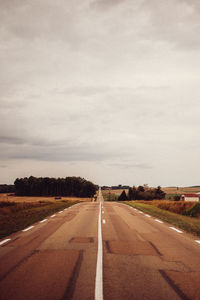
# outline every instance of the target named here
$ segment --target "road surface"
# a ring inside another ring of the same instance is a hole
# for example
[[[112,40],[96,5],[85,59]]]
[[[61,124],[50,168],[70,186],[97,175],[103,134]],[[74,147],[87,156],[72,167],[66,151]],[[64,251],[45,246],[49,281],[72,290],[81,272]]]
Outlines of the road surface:
[[[100,191],[97,202],[85,203],[80,203],[76,205],[33,225],[24,231],[18,232],[0,241],[0,299],[9,300],[59,300],[70,299],[74,300],[83,299],[107,300],[130,299],[170,300],[183,299],[200,299],[199,279],[200,275],[200,246],[194,236],[178,231],[168,224],[140,212],[126,205],[114,202],[104,202]]]

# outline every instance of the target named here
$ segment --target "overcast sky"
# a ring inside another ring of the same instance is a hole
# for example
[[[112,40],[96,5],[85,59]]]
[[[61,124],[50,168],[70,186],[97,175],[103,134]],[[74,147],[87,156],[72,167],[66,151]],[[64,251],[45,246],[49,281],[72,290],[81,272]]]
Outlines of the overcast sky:
[[[55,177],[80,176],[102,185],[125,184],[135,185],[142,184],[169,186],[183,186],[200,184],[199,163],[200,159],[200,0],[33,0],[0,0],[0,166],[0,183],[13,183],[16,177],[35,176],[51,176]]]

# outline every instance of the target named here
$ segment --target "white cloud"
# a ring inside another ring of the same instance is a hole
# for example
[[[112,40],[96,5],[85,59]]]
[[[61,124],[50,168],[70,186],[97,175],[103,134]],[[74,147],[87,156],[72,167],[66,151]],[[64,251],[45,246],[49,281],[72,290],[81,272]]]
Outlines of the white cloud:
[[[198,135],[200,106],[199,101],[200,94],[199,83],[199,6],[198,1],[129,1],[106,1],[102,0],[74,1],[23,1],[14,0],[0,3],[0,39],[2,43],[0,50],[1,71],[0,78],[0,148],[0,165],[5,166],[0,176],[1,182],[12,180],[16,174],[23,176],[29,169],[38,176],[40,172],[53,175],[52,166],[55,170],[56,176],[64,176],[66,172],[89,177],[102,184],[116,183],[140,184],[144,183],[155,184],[196,184],[199,141]],[[183,165],[188,172],[179,172]],[[41,164],[47,171],[41,172]],[[187,174],[192,170],[194,178]]]

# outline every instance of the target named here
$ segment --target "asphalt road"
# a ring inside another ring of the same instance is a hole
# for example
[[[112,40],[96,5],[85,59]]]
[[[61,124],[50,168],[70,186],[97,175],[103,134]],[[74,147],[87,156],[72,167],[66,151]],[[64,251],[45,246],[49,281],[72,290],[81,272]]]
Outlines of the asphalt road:
[[[112,203],[104,202],[100,192],[97,202],[89,203],[80,203],[53,216],[41,223],[39,222],[24,231],[18,232],[0,241],[0,299],[9,300],[36,300],[93,299],[97,300],[140,299],[164,300],[189,299],[200,299],[200,245],[195,241],[195,237],[182,232],[175,231],[169,224],[163,223],[128,206],[118,203]]]

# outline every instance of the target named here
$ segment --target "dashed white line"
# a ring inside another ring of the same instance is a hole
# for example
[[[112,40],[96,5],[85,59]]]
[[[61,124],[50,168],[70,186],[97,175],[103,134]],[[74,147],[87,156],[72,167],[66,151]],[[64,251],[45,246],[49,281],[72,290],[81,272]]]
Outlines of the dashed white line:
[[[6,239],[0,242],[0,246],[6,243],[11,240],[10,238],[8,239]]]
[[[102,211],[102,214],[104,214],[104,211]]]
[[[147,214],[145,214],[145,216],[151,218],[151,216]]]
[[[99,211],[98,228],[98,243],[97,260],[96,271],[95,290],[95,300],[103,300],[103,263],[102,244],[102,235],[101,216],[101,203],[100,203],[99,207]]]
[[[182,231],[177,229],[174,227],[168,227],[171,229],[179,233],[184,233]]]
[[[106,224],[106,220],[104,219],[102,220],[103,224]]]
[[[200,244],[200,240],[195,240],[196,243]]]
[[[35,226],[31,226],[27,228],[21,231],[25,232],[33,228]]]
[[[40,223],[43,223],[47,221],[47,219],[43,219],[45,220],[40,221]]]
[[[56,216],[57,215],[55,214],[50,217],[52,218]]]
[[[62,211],[60,211],[59,214],[64,212]]]
[[[159,223],[163,223],[163,221],[156,219],[154,220]]]

